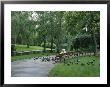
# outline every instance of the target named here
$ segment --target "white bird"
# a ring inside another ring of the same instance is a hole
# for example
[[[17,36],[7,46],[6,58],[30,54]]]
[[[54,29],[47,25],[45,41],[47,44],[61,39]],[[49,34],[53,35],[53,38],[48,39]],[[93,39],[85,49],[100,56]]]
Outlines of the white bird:
[[[88,31],[87,27],[85,27],[81,30],[86,30],[86,33]]]

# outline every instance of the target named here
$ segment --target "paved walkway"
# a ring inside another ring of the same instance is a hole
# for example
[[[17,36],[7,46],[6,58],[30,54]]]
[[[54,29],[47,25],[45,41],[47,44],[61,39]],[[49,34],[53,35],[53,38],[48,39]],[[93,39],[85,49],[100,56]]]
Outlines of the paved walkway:
[[[14,77],[47,77],[48,75],[49,70],[50,70],[54,67],[55,63],[54,65],[52,61],[46,62],[42,62],[41,59],[34,60],[32,57],[32,59],[28,59],[20,60],[12,62],[11,63],[11,76]]]

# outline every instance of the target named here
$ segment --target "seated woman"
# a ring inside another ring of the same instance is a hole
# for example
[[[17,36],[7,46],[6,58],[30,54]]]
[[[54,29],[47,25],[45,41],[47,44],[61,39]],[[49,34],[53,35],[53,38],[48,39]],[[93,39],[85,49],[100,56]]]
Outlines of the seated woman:
[[[60,62],[62,58],[65,54],[66,53],[65,49],[62,49],[60,53],[57,55],[56,54],[56,59],[60,60]]]
[[[65,49],[61,49],[63,50],[59,53],[62,54],[66,53]]]

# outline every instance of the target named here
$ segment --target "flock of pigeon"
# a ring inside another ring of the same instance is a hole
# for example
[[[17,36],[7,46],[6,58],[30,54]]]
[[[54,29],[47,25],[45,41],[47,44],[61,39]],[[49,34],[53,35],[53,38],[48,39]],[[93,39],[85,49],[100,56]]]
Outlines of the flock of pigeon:
[[[95,61],[97,60],[93,59],[90,59],[92,60],[84,63],[80,61],[82,60],[77,59],[72,61],[71,60],[69,61],[63,61],[64,65],[68,65],[68,66],[72,64],[75,64],[83,66],[88,65],[95,65]]]
[[[40,59],[42,62],[48,62],[53,61],[51,62],[57,63],[59,60],[59,58],[54,56],[47,56],[43,57],[33,57],[34,60]]]
[[[74,60],[69,60],[69,62],[67,58],[63,58],[61,61],[61,58],[54,56],[46,56],[44,57],[33,57],[34,60],[40,59],[42,62],[48,62],[52,61],[53,63],[54,64],[58,62],[61,62],[65,64],[63,65],[68,65],[68,66],[72,64],[80,64],[81,66],[90,65],[95,65],[95,61],[97,60],[94,59],[90,59],[92,60],[85,63],[82,63],[80,59],[79,61],[79,58],[75,57],[77,58],[74,58]]]

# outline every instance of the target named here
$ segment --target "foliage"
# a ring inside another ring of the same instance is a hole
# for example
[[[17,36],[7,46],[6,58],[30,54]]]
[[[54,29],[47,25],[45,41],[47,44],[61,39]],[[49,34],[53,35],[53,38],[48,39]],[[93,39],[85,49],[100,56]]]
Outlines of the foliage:
[[[74,46],[75,50],[80,49],[81,51],[81,48],[86,49],[88,49],[88,51],[94,51],[92,50],[94,49],[90,48],[94,46],[93,41],[93,37],[92,39],[91,35],[83,34],[84,35],[79,35],[74,38]],[[83,49],[82,51],[84,51]]]
[[[11,25],[12,32],[11,30],[12,34],[12,43],[17,44],[15,43],[20,44],[27,44],[27,47],[29,47],[30,42],[33,37],[33,32],[35,28],[33,24],[33,21],[29,20],[30,15],[31,17],[31,12],[17,11],[12,11],[11,14],[11,18],[12,16],[11,21],[12,27]]]
[[[87,34],[91,34],[93,38],[94,42],[93,42],[95,46],[99,43],[97,43],[99,40],[99,38],[97,42],[96,40],[96,35],[101,36],[99,34],[100,30],[99,26],[100,28],[100,15],[99,17],[100,13],[101,12],[95,11],[82,11],[84,12],[80,11],[81,12],[75,11],[77,12],[66,12],[65,15],[65,19],[66,21],[65,22],[66,28],[68,32],[68,34],[72,35],[73,37],[74,35],[74,38],[79,35],[82,34],[86,33]]]
[[[12,44],[20,44],[27,45],[28,49],[30,46],[30,45],[39,46],[43,43],[44,43],[43,47],[44,53],[48,44],[45,42],[49,42],[48,47],[50,47],[52,53],[52,49],[55,47],[58,53],[63,47],[62,44],[67,44],[67,46],[66,48],[68,51],[76,49],[85,49],[85,46],[87,50],[92,48],[97,54],[97,49],[98,45],[100,48],[100,12],[98,11],[12,11],[11,14],[11,24],[12,24],[11,28],[12,36],[11,35],[12,40]],[[87,47],[86,46],[86,44],[88,44]],[[87,38],[89,39],[86,39]],[[89,44],[90,43],[92,44]],[[79,44],[81,45],[78,45]]]

